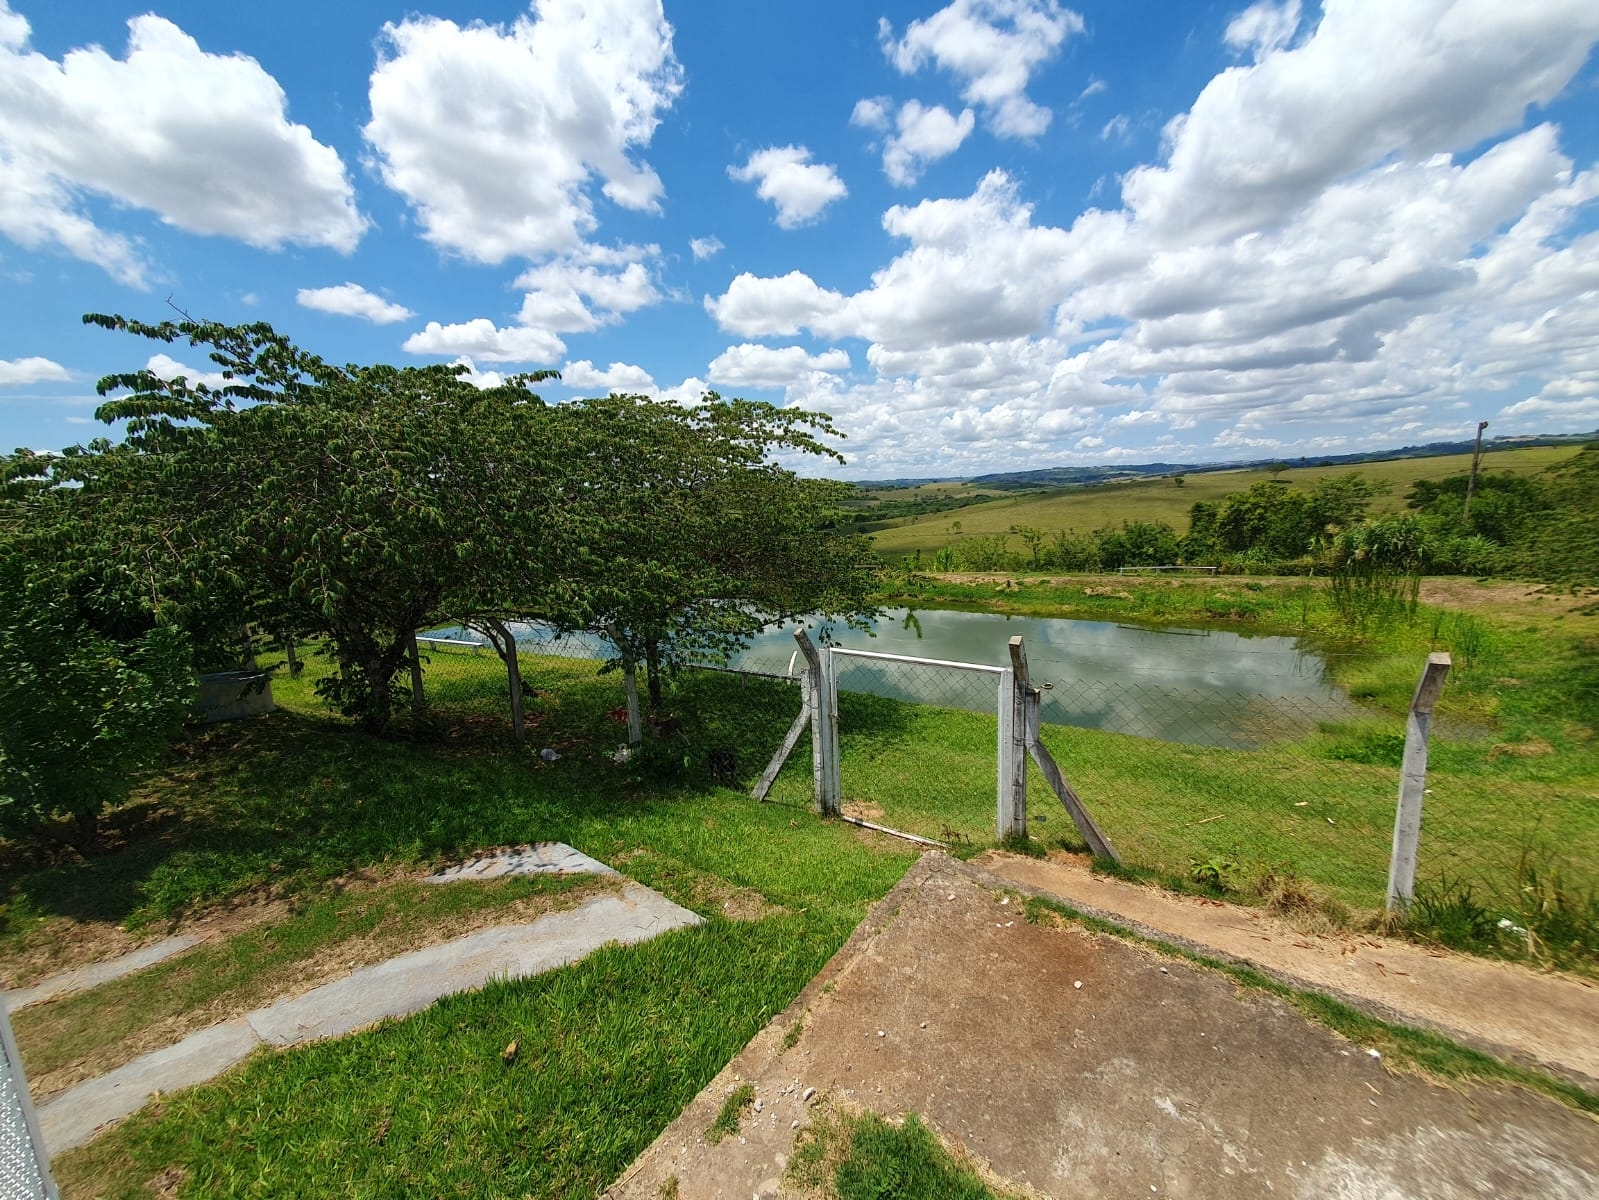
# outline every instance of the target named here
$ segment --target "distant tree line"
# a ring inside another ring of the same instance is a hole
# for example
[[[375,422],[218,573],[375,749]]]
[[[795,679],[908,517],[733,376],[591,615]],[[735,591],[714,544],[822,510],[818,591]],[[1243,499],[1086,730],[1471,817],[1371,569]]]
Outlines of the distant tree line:
[[[1599,585],[1599,442],[1584,446],[1574,458],[1536,475],[1482,472],[1473,486],[1469,474],[1417,481],[1405,495],[1406,511],[1373,516],[1372,502],[1389,488],[1354,471],[1321,479],[1307,491],[1273,477],[1219,499],[1192,504],[1185,534],[1162,521],[1131,521],[1086,532],[1014,526],[1005,534],[965,537],[925,558],[918,552],[909,566],[944,571],[1056,570],[1066,572],[1112,571],[1128,566],[1205,565],[1236,573],[1332,574],[1379,562],[1398,574],[1495,574],[1582,585]]]
[[[825,439],[838,434],[827,416],[709,394],[689,407],[626,395],[547,405],[532,388],[554,373],[527,374],[481,390],[451,366],[332,365],[263,324],[232,326],[189,320],[153,324],[94,314],[86,322],[151,340],[203,347],[223,380],[216,384],[136,370],[102,378],[100,420],[125,423],[125,437],[51,454],[21,451],[0,460],[0,833],[64,813],[93,814],[159,743],[139,731],[171,729],[193,698],[194,672],[241,667],[254,641],[320,638],[336,668],[319,686],[327,698],[371,733],[386,733],[404,699],[395,682],[411,668],[417,631],[460,621],[488,632],[517,686],[512,622],[534,621],[611,638],[618,661],[644,665],[652,701],[675,664],[728,654],[768,623],[810,613],[846,617],[870,608],[876,561],[864,539],[843,530],[838,506],[847,486],[801,476],[773,461],[778,454],[838,458]],[[85,773],[100,763],[108,784],[92,786]]]

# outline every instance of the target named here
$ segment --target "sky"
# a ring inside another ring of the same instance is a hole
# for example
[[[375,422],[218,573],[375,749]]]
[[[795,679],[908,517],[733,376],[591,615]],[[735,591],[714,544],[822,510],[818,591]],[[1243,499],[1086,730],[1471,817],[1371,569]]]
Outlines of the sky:
[[[480,382],[539,367],[563,372],[539,390],[550,402],[619,391],[696,404],[707,390],[828,412],[844,434],[842,478],[952,476],[1070,464],[1227,461],[1352,452],[1471,437],[1599,429],[1599,5],[1592,0],[1284,0],[1255,3],[1017,0],[750,3],[746,0],[359,0],[218,5],[214,0],[0,0],[0,447],[57,448],[117,432],[94,420],[97,378],[132,369],[205,377],[205,353],[83,326],[83,312],[267,322],[334,362],[465,363]]]

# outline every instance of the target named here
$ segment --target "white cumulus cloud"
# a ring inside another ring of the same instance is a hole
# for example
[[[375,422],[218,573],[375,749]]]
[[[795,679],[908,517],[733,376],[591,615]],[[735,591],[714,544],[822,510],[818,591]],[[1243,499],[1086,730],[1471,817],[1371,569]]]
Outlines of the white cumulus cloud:
[[[567,363],[562,369],[562,382],[571,388],[595,392],[653,395],[659,390],[650,373],[637,365],[614,361],[604,370],[597,369],[589,359]]]
[[[735,182],[756,183],[756,194],[762,199],[773,203],[777,211],[776,223],[780,228],[792,229],[818,219],[827,206],[847,195],[847,190],[833,165],[812,163],[810,151],[804,146],[770,147],[754,152],[743,166],[728,166],[728,174]]]
[[[115,58],[97,46],[71,50],[59,62],[30,49],[27,20],[0,0],[0,233],[29,249],[53,248],[97,264],[124,283],[145,287],[151,269],[141,246],[129,235],[100,227],[85,204],[93,196],[154,213],[167,224],[189,232],[230,237],[266,249],[294,243],[351,252],[366,229],[339,153],[288,118],[288,99],[275,79],[247,55],[209,53],[173,22],[152,14],[131,18],[125,57]]]
[[[983,109],[988,127],[1001,137],[1032,138],[1045,132],[1053,115],[1025,94],[1032,76],[1057,55],[1068,37],[1085,29],[1082,16],[1052,0],[957,0],[930,16],[910,23],[899,38],[886,18],[880,19],[879,38],[888,60],[903,74],[911,74],[930,63],[960,80],[962,99]]]
[[[410,202],[430,243],[469,260],[493,264],[511,257],[535,258],[573,252],[598,224],[588,186],[597,179],[611,202],[638,211],[656,211],[664,189],[656,172],[635,154],[649,144],[661,116],[682,90],[682,76],[660,0],[534,0],[529,12],[505,26],[477,22],[464,26],[433,16],[411,16],[383,28],[380,59],[368,88],[372,117],[364,130],[384,182]]]
[[[407,353],[443,357],[458,361],[463,358],[491,362],[536,364],[553,362],[565,353],[565,344],[561,338],[545,329],[516,325],[501,327],[489,319],[480,317],[462,323],[442,324],[437,321],[429,321],[424,328],[406,339],[402,347]]]
[[[780,277],[758,277],[748,273],[738,274],[722,297],[706,297],[705,306],[723,330],[744,336],[793,335],[803,326],[817,327],[839,311],[845,300],[840,294],[821,288],[808,276],[796,270]]]
[[[390,324],[412,317],[414,313],[403,306],[386,300],[355,283],[347,282],[341,285],[318,288],[303,288],[298,290],[296,296],[297,303],[304,307],[337,315],[357,317],[378,324]]]
[[[38,356],[30,356],[13,360],[0,359],[0,387],[19,387],[41,382],[62,382],[71,380],[72,375],[66,368],[50,359]]]
[[[850,360],[847,352],[838,348],[831,348],[819,354],[811,354],[801,346],[769,347],[749,342],[727,348],[708,365],[708,376],[713,383],[726,386],[774,389],[787,387],[815,372],[835,372],[849,370]]]
[[[909,186],[915,183],[926,166],[955,152],[972,132],[975,125],[975,114],[971,108],[964,109],[958,117],[942,106],[927,107],[912,99],[901,107],[896,120],[897,130],[886,141],[883,154],[884,171],[891,182],[898,186]]]

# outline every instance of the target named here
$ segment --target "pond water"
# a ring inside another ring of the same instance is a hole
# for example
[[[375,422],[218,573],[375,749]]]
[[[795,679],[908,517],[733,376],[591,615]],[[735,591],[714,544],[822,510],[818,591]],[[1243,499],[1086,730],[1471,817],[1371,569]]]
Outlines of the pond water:
[[[1290,638],[1188,628],[1150,628],[1098,621],[1025,617],[938,609],[888,610],[866,633],[839,626],[810,627],[813,639],[853,650],[1000,667],[1009,665],[1008,638],[1023,636],[1032,682],[1043,689],[1043,722],[1126,733],[1174,742],[1246,748],[1308,732],[1320,721],[1345,718],[1357,710],[1347,696],[1327,680],[1324,662]],[[995,713],[999,679],[994,674],[842,656],[835,658],[839,688],[917,702]],[[762,633],[731,665],[784,676],[799,669],[792,625]],[[545,648],[535,629],[528,628],[528,649],[577,657],[606,657],[613,651],[604,639],[577,634]],[[454,628],[432,636],[479,638]]]
[[[999,666],[1009,665],[1008,638],[1022,635],[1033,684],[1044,689],[1041,714],[1043,722],[1114,731],[1185,743],[1246,747],[1307,732],[1319,721],[1347,717],[1355,708],[1346,695],[1327,680],[1324,661],[1291,638],[1188,628],[1150,628],[1098,621],[1038,618],[946,610],[889,610],[868,634],[833,625],[820,632],[842,648],[923,658]],[[840,656],[836,660],[840,689],[989,712],[995,711],[998,681],[995,675]],[[735,664],[785,674],[794,645],[791,627],[762,634]]]

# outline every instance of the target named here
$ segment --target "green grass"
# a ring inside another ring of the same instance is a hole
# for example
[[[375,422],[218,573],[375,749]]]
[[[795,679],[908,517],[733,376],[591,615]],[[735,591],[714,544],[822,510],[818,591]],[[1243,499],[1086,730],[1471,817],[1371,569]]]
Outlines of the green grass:
[[[799,1133],[787,1180],[816,1191],[829,1200],[908,1200],[922,1198],[945,1200],[1002,1200],[1011,1193],[1000,1193],[987,1186],[974,1170],[946,1149],[916,1114],[907,1114],[900,1123],[892,1123],[869,1111],[856,1115],[825,1113]]]
[[[299,1197],[307,1194],[356,1196],[591,1197],[615,1177],[780,1007],[815,973],[848,930],[835,916],[788,914],[745,925],[719,920],[630,948],[605,948],[569,969],[446,999],[417,1016],[358,1035],[258,1059],[210,1085],[178,1094],[55,1164],[67,1195],[146,1196],[145,1181],[174,1166],[185,1173],[185,1195],[212,1197]],[[520,1044],[516,1060],[507,1065],[500,1054],[512,1039]]]
[[[336,973],[450,937],[491,914],[511,912],[520,920],[573,903],[612,884],[593,877],[541,877],[459,882],[443,887],[405,880],[374,889],[311,897],[280,921],[204,944],[174,959],[78,994],[17,1012],[13,1024],[33,1087],[45,1086],[49,1074],[84,1058],[94,1061],[97,1074],[112,1069],[154,1045],[170,1044],[189,1031],[244,1013],[295,984],[306,965],[319,958],[336,957]],[[137,1036],[153,1031],[160,1039],[145,1045]]]
[[[743,1083],[730,1093],[718,1114],[706,1131],[706,1140],[712,1144],[718,1144],[727,1137],[736,1134],[744,1116],[754,1103],[755,1095],[753,1084]]]
[[[1225,495],[1274,476],[1264,468],[1187,474],[1182,488],[1162,478],[1031,493],[992,500],[953,511],[897,520],[895,524],[872,535],[877,551],[893,561],[921,550],[925,557],[963,538],[1006,534],[1012,526],[1029,526],[1049,531],[1074,530],[1080,533],[1133,520],[1164,521],[1181,533],[1187,530],[1189,508],[1197,501],[1218,501]],[[1319,480],[1357,470],[1370,480],[1389,483],[1393,490],[1375,501],[1374,512],[1396,511],[1404,507],[1403,494],[1419,479],[1439,479],[1470,470],[1470,454],[1416,459],[1398,459],[1350,466],[1291,468],[1278,476],[1291,486],[1308,490]],[[1481,469],[1531,474],[1576,455],[1578,446],[1497,450],[1485,455]],[[910,496],[910,491],[887,493],[888,497]],[[1021,543],[1013,538],[1012,549],[1022,550]]]

